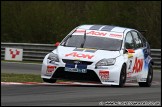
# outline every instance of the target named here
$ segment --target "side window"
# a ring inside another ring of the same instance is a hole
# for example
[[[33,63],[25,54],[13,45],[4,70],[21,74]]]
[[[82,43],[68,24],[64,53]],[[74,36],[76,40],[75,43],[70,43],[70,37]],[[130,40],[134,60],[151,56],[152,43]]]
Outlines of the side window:
[[[140,37],[142,38],[143,46],[146,47],[147,47],[147,42],[143,35],[139,33]]]
[[[137,33],[138,32],[132,31],[132,33],[135,43],[135,48],[139,48],[143,47],[143,44],[141,39]]]
[[[129,33],[131,32],[127,33],[125,40],[125,48],[128,49],[134,49],[134,43],[131,33]]]

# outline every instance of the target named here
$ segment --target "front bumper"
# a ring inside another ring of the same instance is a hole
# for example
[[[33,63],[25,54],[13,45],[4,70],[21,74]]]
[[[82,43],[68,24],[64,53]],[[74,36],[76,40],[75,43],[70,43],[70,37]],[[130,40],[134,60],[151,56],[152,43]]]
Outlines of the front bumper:
[[[52,79],[50,78],[61,79],[71,80],[86,81],[91,81],[98,82],[103,84],[112,85],[119,85],[119,79],[120,75],[121,67],[120,67],[116,65],[109,66],[105,67],[95,68],[95,64],[92,63],[91,65],[87,65],[87,73],[70,72],[64,70],[65,66],[66,63],[65,63],[62,61],[58,63],[54,64],[47,63],[47,59],[45,58],[42,65],[41,78]],[[52,67],[52,71],[51,69]]]

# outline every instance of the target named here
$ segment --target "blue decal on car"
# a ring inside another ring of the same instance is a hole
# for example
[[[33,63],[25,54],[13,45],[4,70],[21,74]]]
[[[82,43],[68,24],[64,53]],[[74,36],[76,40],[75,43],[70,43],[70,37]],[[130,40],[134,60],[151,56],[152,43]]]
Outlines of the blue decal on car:
[[[66,63],[65,67],[71,68],[75,68],[75,64],[68,64]]]

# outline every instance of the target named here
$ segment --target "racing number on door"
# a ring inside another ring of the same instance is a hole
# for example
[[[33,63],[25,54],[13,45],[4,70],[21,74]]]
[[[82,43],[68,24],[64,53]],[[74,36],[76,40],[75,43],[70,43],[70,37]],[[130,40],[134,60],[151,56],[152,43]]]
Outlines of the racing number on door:
[[[130,60],[128,69],[131,69],[132,64],[132,60]]]

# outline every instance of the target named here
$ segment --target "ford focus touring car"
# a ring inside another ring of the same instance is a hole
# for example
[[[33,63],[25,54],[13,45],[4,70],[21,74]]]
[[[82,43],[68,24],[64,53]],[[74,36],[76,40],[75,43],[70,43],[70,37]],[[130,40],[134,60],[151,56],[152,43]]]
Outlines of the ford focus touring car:
[[[127,81],[128,82],[134,81],[138,83],[140,87],[150,87],[152,82],[153,76],[153,61],[150,55],[150,48],[149,44],[142,34],[137,30],[130,28],[121,27],[117,26],[105,25],[80,25],[72,30],[58,45],[54,50],[46,55],[43,61],[41,73],[41,77],[44,82],[55,83],[59,79],[73,80],[80,81],[93,81],[98,82],[105,85],[109,85],[123,87]]]

